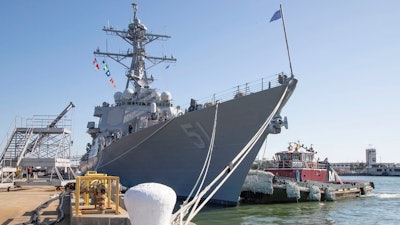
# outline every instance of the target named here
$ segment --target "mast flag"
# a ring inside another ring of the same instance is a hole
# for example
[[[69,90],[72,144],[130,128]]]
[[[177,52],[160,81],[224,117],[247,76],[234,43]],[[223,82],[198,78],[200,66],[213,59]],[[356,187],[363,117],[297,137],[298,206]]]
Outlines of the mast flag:
[[[97,62],[97,60],[98,59],[94,58],[93,63],[93,65],[95,65],[96,70],[99,70],[100,68]]]
[[[280,9],[274,13],[270,21],[271,22],[272,22],[281,18],[282,18],[283,29],[284,31],[285,38],[287,50],[288,57],[291,74],[292,79],[294,76],[293,72],[292,67],[290,56],[289,47],[287,37],[286,31],[285,24],[284,20],[283,15],[282,5],[280,5]]]
[[[270,20],[270,22],[272,22],[281,18],[281,11],[279,10],[275,12]]]

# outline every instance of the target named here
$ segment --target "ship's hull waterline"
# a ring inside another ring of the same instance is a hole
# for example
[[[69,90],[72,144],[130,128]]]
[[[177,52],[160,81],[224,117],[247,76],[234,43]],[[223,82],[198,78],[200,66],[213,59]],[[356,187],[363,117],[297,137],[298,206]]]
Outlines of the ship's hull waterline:
[[[99,172],[120,177],[121,184],[129,188],[138,184],[148,182],[155,182],[164,184],[173,188],[177,195],[182,198],[188,196],[197,180],[207,155],[213,129],[216,107],[215,105],[194,111],[125,136],[108,146],[95,157],[90,158],[87,162],[82,162],[83,170],[95,170]],[[295,88],[297,80],[293,78],[289,83],[255,93],[233,99],[219,104],[214,147],[210,166],[205,184],[209,183],[218,175],[252,138],[283,98],[277,114],[278,115]],[[261,146],[268,134],[267,129],[247,156],[226,182],[213,197],[211,202],[226,205],[236,205],[238,201],[244,180]]]

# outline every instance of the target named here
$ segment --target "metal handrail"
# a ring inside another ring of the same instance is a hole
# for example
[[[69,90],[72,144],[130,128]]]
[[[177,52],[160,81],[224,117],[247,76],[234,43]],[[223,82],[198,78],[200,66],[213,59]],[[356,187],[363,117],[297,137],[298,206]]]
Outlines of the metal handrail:
[[[242,96],[261,91],[269,89],[274,87],[279,86],[279,76],[285,75],[282,73],[274,75],[265,77],[249,82],[244,83],[222,91],[207,96],[207,97],[200,98],[196,101],[204,103],[208,103],[210,102],[214,104],[217,102],[222,102],[226,101],[231,100],[236,97]]]

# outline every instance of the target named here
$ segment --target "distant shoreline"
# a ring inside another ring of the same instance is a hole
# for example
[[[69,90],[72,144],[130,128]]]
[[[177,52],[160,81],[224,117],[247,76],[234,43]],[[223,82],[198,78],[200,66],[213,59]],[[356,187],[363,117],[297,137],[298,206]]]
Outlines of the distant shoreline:
[[[379,176],[390,177],[400,177],[400,175],[376,175],[365,173],[342,173],[337,175],[342,176],[377,176],[381,177]]]

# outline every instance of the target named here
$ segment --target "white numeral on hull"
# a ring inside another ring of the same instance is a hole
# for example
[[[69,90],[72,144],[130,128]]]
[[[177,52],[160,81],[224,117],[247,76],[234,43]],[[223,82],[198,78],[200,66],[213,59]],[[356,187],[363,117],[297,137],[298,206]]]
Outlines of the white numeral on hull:
[[[192,143],[198,148],[201,149],[205,149],[206,147],[206,143],[209,143],[210,141],[210,137],[207,133],[203,127],[199,122],[195,122],[193,126],[191,123],[182,124],[181,127],[188,137],[195,139],[196,140]]]

